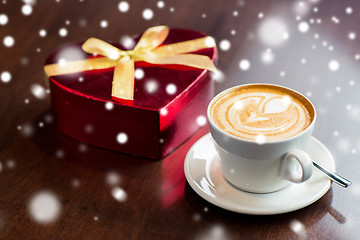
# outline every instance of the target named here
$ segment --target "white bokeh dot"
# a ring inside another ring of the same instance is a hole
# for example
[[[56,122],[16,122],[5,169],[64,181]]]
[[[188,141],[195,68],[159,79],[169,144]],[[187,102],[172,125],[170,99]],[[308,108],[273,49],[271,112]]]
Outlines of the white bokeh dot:
[[[59,29],[59,35],[62,37],[66,37],[68,33],[67,29],[66,28],[63,28]]]
[[[156,93],[158,91],[159,85],[155,80],[148,80],[145,85],[145,88],[146,92],[150,93],[151,94]]]
[[[300,221],[296,220],[292,220],[290,223],[290,226],[291,230],[297,234],[299,234],[304,231],[304,226]]]
[[[145,20],[149,20],[152,19],[154,14],[152,10],[150,9],[144,9],[144,12],[143,10],[142,15]]]
[[[165,108],[164,108],[160,110],[160,114],[163,116],[166,116],[168,114],[168,110]]]
[[[230,49],[231,45],[230,41],[226,39],[222,40],[221,40],[219,44],[220,49],[223,51],[228,51]]]
[[[177,89],[176,85],[172,83],[171,83],[167,85],[166,88],[166,92],[170,95],[172,95],[176,93]]]
[[[166,4],[162,1],[158,1],[157,4],[158,9],[159,8],[163,8],[165,5]]]
[[[135,41],[129,36],[125,35],[121,37],[120,42],[126,49],[130,49],[134,47],[135,45]]]
[[[66,59],[62,58],[61,57],[58,61],[58,64],[61,66],[65,66],[67,63]]]
[[[121,144],[123,144],[127,143],[128,139],[128,137],[126,133],[122,132],[118,134],[116,140],[117,138],[117,142]]]
[[[288,33],[287,27],[285,22],[282,18],[276,17],[269,17],[269,18],[262,20],[258,30],[259,38],[264,44],[271,46],[279,46],[286,40],[284,37],[284,33]]]
[[[266,141],[266,137],[264,135],[258,134],[260,135],[257,135],[255,139],[256,143],[261,144],[262,144]]]
[[[22,6],[21,11],[24,15],[29,15],[31,14],[33,10],[31,5],[27,4],[26,4]]]
[[[114,104],[111,102],[106,102],[105,105],[105,109],[110,111],[111,110],[114,108]]]
[[[333,16],[331,19],[334,23],[339,24],[340,22],[340,21],[337,17]],[[319,19],[318,18],[318,20],[319,20]]]
[[[354,40],[356,38],[356,34],[354,32],[350,32],[348,35],[348,37],[350,40]]]
[[[120,12],[126,12],[128,11],[130,7],[129,3],[125,1],[121,1],[118,5],[118,8]]]
[[[275,57],[271,49],[268,49],[262,53],[261,58],[262,62],[266,64],[271,64],[274,60]]]
[[[44,87],[39,84],[35,83],[36,84],[32,84],[30,88],[32,94],[38,99],[44,99],[46,97],[46,93]]]
[[[215,40],[211,37],[207,37],[205,40],[205,45],[209,48],[216,46]]]
[[[353,9],[351,7],[347,7],[345,10],[346,13],[348,14],[352,14],[353,13]]]
[[[1,80],[3,83],[7,83],[10,82],[11,78],[11,76],[10,72],[6,71],[5,71],[3,72],[2,72],[0,76]]]
[[[340,67],[340,66],[339,62],[335,60],[331,60],[328,65],[329,70],[334,72],[338,70]]]
[[[196,120],[197,124],[200,126],[204,126],[207,122],[207,121],[206,117],[201,115],[202,116],[198,116]]]
[[[14,45],[15,41],[13,37],[11,36],[6,36],[3,40],[3,45],[4,43],[5,47],[12,47]]]
[[[106,20],[102,20],[100,23],[100,26],[103,28],[107,28],[108,26],[108,22]]]
[[[118,187],[114,187],[111,192],[113,197],[118,201],[121,202],[125,202],[127,198],[127,194],[126,193],[122,188]]]
[[[44,37],[48,34],[47,33],[45,29],[40,29],[39,31],[39,35],[40,37]]]
[[[41,224],[48,224],[54,222],[58,217],[60,213],[61,209],[61,205],[59,199],[54,193],[46,191],[40,191],[42,192],[35,193],[31,198],[28,207],[29,212],[33,220]]]
[[[251,66],[250,62],[246,59],[244,59],[239,62],[239,66],[241,70],[245,71],[249,70],[250,66]]]
[[[116,172],[112,172],[114,171],[110,172],[106,175],[106,182],[111,186],[113,186],[119,184],[120,180],[120,175]]]
[[[300,24],[299,22],[298,29],[299,31],[303,33],[304,33],[308,32],[309,28],[309,24],[306,22],[301,22]]]
[[[9,20],[7,15],[5,14],[0,14],[0,25],[5,25],[8,23],[8,19]]]
[[[211,72],[212,81],[213,79],[214,81],[219,83],[224,81],[225,80],[225,76],[223,72],[220,70],[219,70],[215,72]]]
[[[139,68],[137,68],[134,73],[135,79],[139,80],[144,78],[145,74],[143,69]]]

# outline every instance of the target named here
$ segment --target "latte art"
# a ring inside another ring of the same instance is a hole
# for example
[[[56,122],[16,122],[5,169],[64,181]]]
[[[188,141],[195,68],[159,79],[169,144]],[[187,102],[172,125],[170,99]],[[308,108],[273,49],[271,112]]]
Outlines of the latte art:
[[[211,113],[211,118],[218,127],[224,131],[235,136],[251,140],[269,141],[287,138],[295,135],[299,133],[309,126],[311,121],[311,116],[304,103],[294,96],[275,87],[267,86],[266,87],[253,85],[237,89],[232,92],[226,94],[213,103]]]

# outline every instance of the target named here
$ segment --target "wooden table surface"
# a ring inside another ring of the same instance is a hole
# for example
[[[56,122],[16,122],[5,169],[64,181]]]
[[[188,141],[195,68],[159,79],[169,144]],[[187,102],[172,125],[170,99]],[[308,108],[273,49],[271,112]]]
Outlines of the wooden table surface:
[[[322,0],[286,1],[252,0],[222,1],[218,0],[128,1],[129,9],[123,12],[119,10],[120,0],[75,0],[19,1],[1,0],[0,5],[0,160],[0,239],[360,239],[360,189],[359,185],[360,153],[360,3],[356,1]],[[183,170],[184,158],[191,145],[210,130],[205,126],[165,159],[156,161],[134,157],[89,146],[67,137],[58,130],[52,113],[49,95],[43,96],[41,86],[45,87],[43,65],[45,58],[52,50],[64,44],[96,37],[110,41],[118,41],[124,36],[143,32],[146,28],[160,24],[198,30],[213,36],[219,45],[219,68],[224,75],[214,78],[217,92],[234,85],[256,82],[266,82],[284,85],[300,91],[312,100],[318,111],[317,125],[313,135],[327,146],[335,158],[338,172],[354,182],[347,190],[334,184],[322,198],[308,207],[289,213],[271,216],[254,216],[230,212],[215,206],[199,197],[186,181]],[[150,9],[153,15],[147,20],[143,15],[145,9]],[[241,61],[251,64],[247,67],[241,66]],[[5,72],[11,73],[10,80]]]

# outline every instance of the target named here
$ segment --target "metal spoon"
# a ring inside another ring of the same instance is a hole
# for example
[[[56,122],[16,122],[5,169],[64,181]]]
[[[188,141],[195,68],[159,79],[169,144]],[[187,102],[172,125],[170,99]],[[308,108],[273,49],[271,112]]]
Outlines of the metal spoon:
[[[339,175],[333,172],[326,169],[317,163],[313,161],[313,165],[318,169],[321,171],[331,179],[332,181],[345,188],[349,187],[351,185],[351,181],[350,181]]]

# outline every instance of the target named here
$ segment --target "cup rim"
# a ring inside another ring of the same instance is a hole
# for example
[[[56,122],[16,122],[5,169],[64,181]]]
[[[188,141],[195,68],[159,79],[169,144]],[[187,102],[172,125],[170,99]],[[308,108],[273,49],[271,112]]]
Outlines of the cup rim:
[[[224,131],[217,126],[213,121],[210,116],[210,108],[214,101],[215,101],[221,96],[227,93],[232,91],[237,88],[246,86],[251,85],[260,85],[271,86],[281,88],[295,93],[299,95],[305,99],[309,104],[313,110],[314,114],[313,118],[309,126],[297,134],[290,137],[277,140],[273,140],[267,141],[262,142],[261,145],[271,144],[278,143],[286,142],[299,137],[303,135],[311,129],[312,129],[315,123],[317,117],[317,113],[315,107],[311,101],[305,96],[299,92],[293,89],[283,86],[275,84],[267,83],[246,83],[248,84],[243,84],[234,86],[226,89],[214,96],[208,105],[207,112],[207,116],[209,124],[218,131],[227,136],[235,140],[251,143],[261,144],[253,140],[247,139],[235,136]]]

